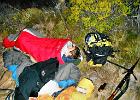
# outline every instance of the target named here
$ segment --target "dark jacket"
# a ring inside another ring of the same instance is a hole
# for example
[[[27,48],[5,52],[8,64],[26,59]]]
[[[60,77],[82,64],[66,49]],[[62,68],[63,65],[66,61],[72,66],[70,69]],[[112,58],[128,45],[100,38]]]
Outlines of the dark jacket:
[[[37,96],[37,94],[41,87],[50,80],[54,79],[55,75],[55,72],[59,71],[58,70],[59,62],[55,58],[51,58],[51,59],[45,61],[39,62],[25,68],[21,74],[20,73],[19,80],[19,88],[18,86],[15,90],[15,100],[20,100],[21,96],[23,99],[24,100],[28,100],[28,99],[30,95],[34,95]],[[19,96],[17,95],[20,94]]]

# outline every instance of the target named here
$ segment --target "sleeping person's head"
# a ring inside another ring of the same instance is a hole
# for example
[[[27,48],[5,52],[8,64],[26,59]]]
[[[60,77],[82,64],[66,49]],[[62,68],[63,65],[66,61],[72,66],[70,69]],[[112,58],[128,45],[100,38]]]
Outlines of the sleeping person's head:
[[[68,55],[66,55],[74,59],[78,59],[80,56],[81,55],[80,50],[77,46],[72,46],[74,47],[68,48]]]

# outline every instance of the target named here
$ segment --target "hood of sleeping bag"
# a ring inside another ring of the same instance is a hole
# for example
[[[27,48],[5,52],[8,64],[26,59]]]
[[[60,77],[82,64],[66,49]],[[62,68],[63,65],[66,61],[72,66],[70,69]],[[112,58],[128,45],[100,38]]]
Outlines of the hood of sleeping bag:
[[[2,45],[6,48],[13,47],[15,45],[15,41],[7,37],[3,39],[3,41]],[[11,36],[11,35],[10,34],[10,36]]]
[[[88,78],[84,78],[80,80],[77,87],[76,88],[77,91],[85,95],[86,98],[89,98],[92,94],[94,90],[94,86],[93,82],[89,79]],[[77,93],[77,95],[78,95],[78,94]]]

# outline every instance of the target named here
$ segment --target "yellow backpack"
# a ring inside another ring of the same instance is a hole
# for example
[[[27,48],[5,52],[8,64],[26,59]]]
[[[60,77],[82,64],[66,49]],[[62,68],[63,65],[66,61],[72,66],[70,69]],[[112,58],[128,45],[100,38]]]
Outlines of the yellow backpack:
[[[86,78],[84,78],[80,80],[77,87],[74,87],[72,86],[66,89],[61,93],[57,96],[55,100],[88,100],[88,98],[90,98],[94,90],[94,86],[91,80]]]
[[[88,33],[85,37],[86,48],[84,48],[85,56],[86,54],[86,59],[89,65],[93,65],[91,66],[97,65],[101,66],[105,64],[107,60],[107,57],[112,55],[113,53],[112,43],[111,42],[108,35],[102,33],[96,32],[90,32],[92,33]]]

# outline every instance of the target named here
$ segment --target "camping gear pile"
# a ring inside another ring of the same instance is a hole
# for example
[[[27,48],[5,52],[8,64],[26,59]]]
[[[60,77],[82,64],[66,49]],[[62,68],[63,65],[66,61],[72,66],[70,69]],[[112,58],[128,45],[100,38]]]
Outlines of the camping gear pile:
[[[40,44],[39,42],[40,40],[39,39],[43,39],[43,36],[39,33],[32,29],[25,29],[23,30],[29,31],[33,34],[31,34],[27,36],[33,36],[35,37],[31,39],[38,39],[38,42],[39,43],[35,42],[34,47],[32,46],[25,46],[30,42],[34,42],[32,41],[27,41],[27,43],[23,44],[24,46],[17,44],[16,41],[21,41],[26,38],[27,35],[21,39],[18,39],[24,34],[20,34],[22,33],[22,31],[18,34],[10,34],[8,37],[4,38],[3,45],[6,49],[4,53],[3,54],[3,58],[4,66],[8,71],[12,73],[11,78],[16,82],[16,86],[14,91],[8,95],[8,96],[7,100],[10,98],[10,94],[14,93],[13,98],[13,100],[26,100],[31,99],[31,100],[35,98],[38,100],[46,100],[46,98],[50,98],[58,100],[63,100],[66,98],[70,98],[66,100],[70,100],[72,97],[72,100],[79,100],[78,96],[79,97],[81,97],[81,100],[87,100],[91,95],[94,89],[94,85],[90,79],[84,78],[80,80],[81,74],[79,69],[76,64],[72,63],[67,63],[61,64],[59,60],[55,57],[44,60],[41,60],[45,58],[39,56],[38,56],[41,51],[42,49],[38,49],[39,51],[35,51],[33,55],[32,53],[30,57],[30,55],[25,53],[25,51],[29,51],[30,53],[31,48],[37,48],[36,44]],[[31,56],[38,58],[36,63],[32,58],[31,60]],[[22,49],[16,48],[20,45]],[[46,44],[41,44],[42,47]],[[44,56],[45,57],[45,53]]]
[[[55,42],[54,39],[44,38],[42,34],[32,29],[28,28],[16,34],[11,34],[5,38],[4,38],[3,42],[3,46],[6,48],[3,54],[4,69],[7,70],[3,73],[8,75],[2,75],[0,82],[0,90],[6,90],[10,91],[5,99],[6,100],[62,100],[88,100],[91,96],[93,92],[95,87],[92,80],[85,77],[80,79],[81,75],[79,68],[77,66],[78,63],[65,63],[58,57],[61,57],[55,54],[60,54],[59,51],[62,48],[59,46],[64,44],[69,39],[65,39],[59,40],[57,38]],[[108,100],[118,99],[124,94],[128,87],[130,79],[130,75],[133,74],[133,70],[140,59],[129,69],[107,60],[109,56],[112,56],[114,51],[110,40],[108,36],[104,34],[97,32],[90,32],[85,37],[85,47],[83,50],[86,56],[86,60],[89,65],[94,66],[100,66],[104,65],[107,61],[120,67],[125,69],[127,74],[126,74],[110,97],[109,96]],[[2,83],[6,80],[7,85],[9,80],[11,85],[15,82],[16,84],[14,90],[10,89]],[[126,88],[120,94],[116,95],[121,89],[126,82]],[[105,83],[99,87],[98,91],[102,91],[105,87],[107,83]],[[46,53],[48,48],[52,49]],[[52,40],[48,44],[47,40]],[[10,75],[10,79],[6,78]],[[58,42],[60,45],[56,46]],[[52,50],[55,48],[57,50]],[[135,79],[138,79],[135,77],[134,75]]]

